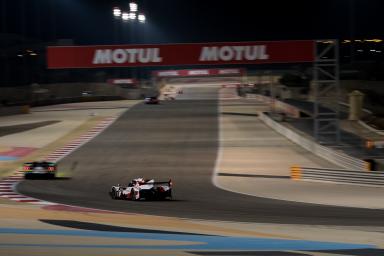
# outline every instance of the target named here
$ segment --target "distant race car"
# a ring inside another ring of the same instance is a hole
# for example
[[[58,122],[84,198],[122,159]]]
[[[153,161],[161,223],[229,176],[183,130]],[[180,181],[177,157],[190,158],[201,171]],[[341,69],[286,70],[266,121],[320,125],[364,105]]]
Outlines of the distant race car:
[[[55,177],[57,170],[57,164],[53,162],[41,161],[35,161],[33,162],[28,162],[23,164],[24,176],[26,179],[34,177],[38,177],[55,178]]]
[[[150,97],[146,97],[145,99],[145,103],[148,104],[159,104],[159,100],[158,97],[154,96]]]
[[[172,199],[172,180],[161,182],[155,182],[153,179],[149,180],[141,178],[136,178],[131,181],[126,187],[119,184],[115,186],[112,186],[110,192],[112,199],[139,200],[159,200]]]

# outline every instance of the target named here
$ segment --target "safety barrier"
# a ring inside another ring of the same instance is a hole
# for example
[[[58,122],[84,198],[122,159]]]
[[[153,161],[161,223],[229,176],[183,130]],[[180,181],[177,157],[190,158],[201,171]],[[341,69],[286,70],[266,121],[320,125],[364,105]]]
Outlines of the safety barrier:
[[[12,115],[21,114],[28,114],[30,111],[30,107],[29,105],[11,106],[1,106],[0,104],[0,116]]]
[[[349,170],[364,171],[370,170],[370,164],[367,162],[360,159],[349,156],[346,154],[327,147],[321,145],[312,140],[301,135],[279,123],[275,121],[265,113],[260,113],[259,118],[267,125],[293,142],[297,144],[306,149],[314,154],[327,160],[339,166]]]
[[[384,186],[384,172],[367,172],[344,170],[340,170],[317,168],[312,168],[296,166],[291,166],[291,179],[294,180],[324,181],[331,182],[351,184],[361,185],[380,186]]]

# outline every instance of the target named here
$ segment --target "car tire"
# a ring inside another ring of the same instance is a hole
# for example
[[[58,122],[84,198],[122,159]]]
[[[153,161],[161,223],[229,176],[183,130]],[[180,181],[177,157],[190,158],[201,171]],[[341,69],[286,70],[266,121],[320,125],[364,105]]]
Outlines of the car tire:
[[[134,201],[136,200],[135,196],[135,192],[133,188],[131,190],[131,200]]]
[[[117,192],[115,188],[112,188],[111,192],[110,193],[110,194],[112,198],[112,199],[117,200],[118,199],[117,194]]]

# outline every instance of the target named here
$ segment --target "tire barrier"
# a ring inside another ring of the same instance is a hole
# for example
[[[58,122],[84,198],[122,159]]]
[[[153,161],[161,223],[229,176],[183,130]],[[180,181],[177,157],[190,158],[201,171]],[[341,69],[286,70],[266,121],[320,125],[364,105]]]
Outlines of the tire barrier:
[[[339,170],[318,168],[314,168],[295,166],[291,166],[291,179],[294,180],[323,181],[330,182],[350,184],[361,185],[373,186],[384,187],[384,172],[367,172],[344,170]]]
[[[363,160],[356,158],[350,156],[342,152],[321,145],[312,140],[301,135],[279,123],[272,119],[271,117],[264,113],[260,113],[259,118],[267,125],[293,142],[299,145],[305,149],[320,157],[325,159],[339,166],[348,170],[365,171],[370,171],[370,164]]]

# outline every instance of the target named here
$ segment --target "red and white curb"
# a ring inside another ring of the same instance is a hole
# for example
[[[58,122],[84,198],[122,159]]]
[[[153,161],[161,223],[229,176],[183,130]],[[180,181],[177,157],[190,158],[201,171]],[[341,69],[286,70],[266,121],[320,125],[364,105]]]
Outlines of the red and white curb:
[[[84,134],[62,147],[49,154],[45,158],[46,160],[52,162],[57,162],[77,149],[95,137],[103,131],[115,121],[118,117],[107,117],[91,129]],[[41,200],[23,195],[18,193],[15,188],[20,181],[24,179],[24,171],[17,170],[10,176],[5,178],[0,181],[0,198],[3,198],[18,202],[30,203],[40,205],[59,205],[59,204]]]

